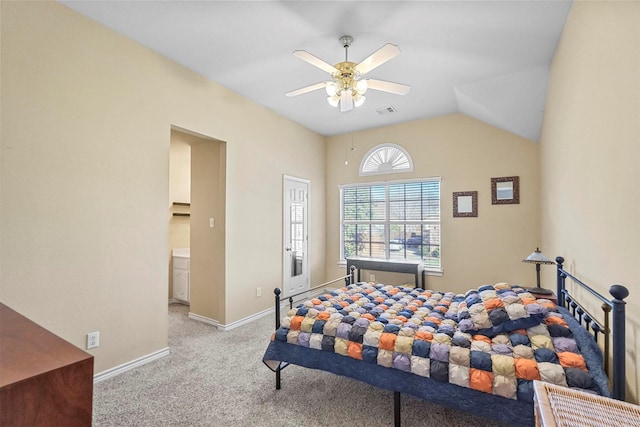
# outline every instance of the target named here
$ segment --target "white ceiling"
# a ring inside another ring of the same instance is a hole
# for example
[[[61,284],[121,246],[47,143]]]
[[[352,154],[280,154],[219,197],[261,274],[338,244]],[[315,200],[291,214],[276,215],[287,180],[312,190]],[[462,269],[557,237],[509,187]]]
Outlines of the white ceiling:
[[[531,1],[215,1],[75,1],[61,0],[63,4],[195,71],[323,135],[331,135],[459,112],[538,142],[542,121],[549,67],[571,6],[571,1],[559,0]],[[410,85],[412,90],[404,96],[370,90],[364,105],[345,114],[327,104],[325,91],[319,90],[292,98],[283,96],[285,92],[329,79],[327,73],[293,56],[293,50],[305,50],[333,65],[344,60],[344,50],[337,41],[341,35],[350,35],[355,39],[349,51],[349,60],[359,62],[386,43],[398,44],[403,53],[368,73],[367,77]],[[377,110],[393,106],[398,112],[380,115]]]

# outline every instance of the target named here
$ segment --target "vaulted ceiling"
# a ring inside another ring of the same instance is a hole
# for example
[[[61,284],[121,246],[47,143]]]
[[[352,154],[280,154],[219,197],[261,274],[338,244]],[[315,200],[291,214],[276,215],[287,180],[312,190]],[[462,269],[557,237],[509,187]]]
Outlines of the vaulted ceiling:
[[[542,124],[549,68],[572,2],[563,0],[545,1],[263,1],[76,1],[60,0],[67,6],[140,43],[182,65],[296,122],[326,136],[459,112],[537,142]],[[409,85],[412,89],[404,96],[369,90],[364,105],[344,114],[327,104],[325,90],[318,90],[295,97],[285,97],[285,92],[330,79],[327,73],[291,55],[294,50],[305,50],[332,65],[345,60],[345,51],[337,39],[348,34],[355,39],[349,50],[349,60],[358,63],[388,42],[398,45],[402,53],[371,71],[366,77]]]

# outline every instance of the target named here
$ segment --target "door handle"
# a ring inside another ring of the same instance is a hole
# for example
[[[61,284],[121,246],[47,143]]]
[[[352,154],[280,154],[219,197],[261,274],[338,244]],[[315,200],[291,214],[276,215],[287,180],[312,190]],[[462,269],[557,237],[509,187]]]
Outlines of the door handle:
[[[287,251],[291,251],[291,249],[292,248],[288,247],[284,249]]]

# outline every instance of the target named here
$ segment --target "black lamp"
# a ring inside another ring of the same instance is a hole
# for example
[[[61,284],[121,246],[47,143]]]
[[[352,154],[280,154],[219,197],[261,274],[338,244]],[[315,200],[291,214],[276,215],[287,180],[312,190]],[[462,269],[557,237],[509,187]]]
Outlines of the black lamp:
[[[552,291],[544,288],[540,288],[540,264],[556,264],[544,256],[539,250],[539,248],[535,248],[537,249],[532,253],[525,259],[521,262],[532,263],[536,265],[537,287],[535,288],[525,288],[530,292],[541,294],[549,295],[553,293]]]

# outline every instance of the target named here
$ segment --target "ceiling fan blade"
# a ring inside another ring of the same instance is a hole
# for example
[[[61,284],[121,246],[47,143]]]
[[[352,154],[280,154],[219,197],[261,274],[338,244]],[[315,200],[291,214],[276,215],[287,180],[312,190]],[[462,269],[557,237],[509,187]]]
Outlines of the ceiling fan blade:
[[[391,82],[373,79],[367,79],[367,84],[369,89],[371,89],[391,93],[401,95],[407,94],[410,90],[410,86],[405,85]]]
[[[396,45],[388,43],[382,47],[378,50],[365,59],[356,66],[356,70],[362,75],[363,75],[386,62],[396,56],[400,54],[400,48]]]
[[[291,97],[297,96],[303,94],[319,89],[323,88],[327,85],[326,84],[325,82],[321,82],[295,90],[285,93],[286,96]]]
[[[336,68],[328,63],[304,50],[297,50],[293,52],[293,55],[331,74],[338,72]]]

